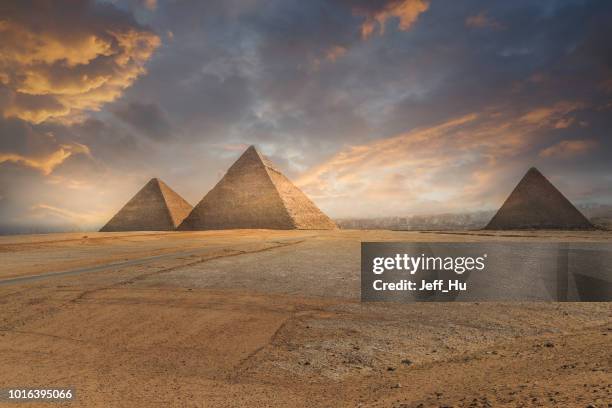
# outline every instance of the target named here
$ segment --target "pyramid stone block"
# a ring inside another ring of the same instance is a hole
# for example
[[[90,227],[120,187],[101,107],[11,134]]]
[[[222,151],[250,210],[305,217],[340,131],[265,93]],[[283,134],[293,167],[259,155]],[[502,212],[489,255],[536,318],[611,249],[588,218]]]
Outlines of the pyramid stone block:
[[[104,232],[127,231],[162,231],[175,230],[192,209],[192,206],[163,182],[157,178],[153,178],[99,231]]]
[[[180,230],[239,229],[335,229],[335,225],[305,194],[294,185],[266,158],[251,145],[229,169],[223,178],[217,184],[196,206],[179,227]]]
[[[575,230],[591,230],[595,228],[584,215],[555,187],[535,168],[531,168],[522,179],[496,214],[484,229],[491,230],[514,230],[537,229]]]

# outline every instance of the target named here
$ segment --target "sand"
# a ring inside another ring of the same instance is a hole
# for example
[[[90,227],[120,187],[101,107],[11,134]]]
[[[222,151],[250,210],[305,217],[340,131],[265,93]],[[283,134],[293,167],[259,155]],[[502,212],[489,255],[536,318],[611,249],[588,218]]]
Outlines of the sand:
[[[379,231],[289,231],[237,230],[233,231],[147,233],[98,233],[0,237],[0,387],[75,387],[78,400],[65,406],[112,407],[286,407],[514,407],[518,406],[607,407],[612,398],[612,303],[527,303],[363,304],[359,302],[359,241],[418,241],[539,240],[612,241],[611,232],[428,233]],[[72,270],[74,275],[45,275]]]

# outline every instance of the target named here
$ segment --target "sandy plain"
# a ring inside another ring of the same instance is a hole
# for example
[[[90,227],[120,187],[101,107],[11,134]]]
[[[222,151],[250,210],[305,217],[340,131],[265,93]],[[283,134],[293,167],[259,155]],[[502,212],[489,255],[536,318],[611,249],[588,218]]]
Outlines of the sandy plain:
[[[450,233],[375,231],[293,231],[239,230],[225,231],[152,233],[80,233],[0,237],[0,387],[75,387],[76,401],[45,406],[100,407],[353,407],[612,407],[612,303],[421,303],[417,304],[363,303],[359,301],[360,241],[452,242],[506,240],[511,241],[612,241],[611,232]],[[38,404],[5,404],[9,406],[42,406]]]

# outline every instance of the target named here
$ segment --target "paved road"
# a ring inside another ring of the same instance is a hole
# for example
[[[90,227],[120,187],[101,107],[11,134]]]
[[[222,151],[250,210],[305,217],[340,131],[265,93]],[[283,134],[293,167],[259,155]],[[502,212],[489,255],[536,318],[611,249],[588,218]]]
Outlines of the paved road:
[[[83,267],[69,270],[50,272],[42,274],[26,276],[0,280],[0,286],[25,283],[56,277],[60,277],[105,271],[113,268],[139,265],[155,261],[161,259],[180,256],[189,256],[198,253],[201,249],[197,250],[176,252],[148,257],[129,260],[88,267]]]
[[[187,251],[181,251],[123,261],[107,263],[107,264],[85,267],[61,271],[48,272],[43,274],[31,275],[0,280],[0,286],[4,286],[32,282],[55,277],[62,277],[90,273],[100,272],[115,268],[140,265],[150,263],[161,259],[185,257],[196,255],[204,250],[209,250],[217,247],[224,248],[228,251],[226,256],[232,256],[260,252],[295,244],[303,242],[303,240],[277,240],[268,242],[271,246],[249,251],[236,248],[228,248],[224,246],[208,246]]]

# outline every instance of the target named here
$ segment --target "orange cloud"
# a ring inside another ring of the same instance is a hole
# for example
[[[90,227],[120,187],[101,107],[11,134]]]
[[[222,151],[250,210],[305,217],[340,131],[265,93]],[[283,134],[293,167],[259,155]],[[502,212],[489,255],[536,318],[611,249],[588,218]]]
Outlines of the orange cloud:
[[[331,47],[324,51],[322,57],[316,57],[311,59],[309,63],[308,69],[313,72],[317,72],[321,68],[321,64],[325,61],[328,61],[334,64],[338,58],[340,58],[348,52],[347,48],[337,45]]]
[[[514,163],[534,148],[539,142],[541,131],[554,129],[560,118],[579,104],[564,102],[540,109],[536,115],[532,112],[525,115],[491,109],[462,116],[432,126],[420,128],[365,144],[347,147],[297,179],[296,183],[330,213],[346,213],[349,207],[353,215],[366,216],[384,213],[396,215],[420,212],[443,212],[463,210],[467,207],[493,207],[494,203],[482,199],[494,200],[496,196],[490,191],[495,189],[494,181],[498,171],[509,163]],[[577,145],[565,146],[565,150],[578,151]]]
[[[40,171],[45,175],[51,174],[55,168],[61,164],[68,158],[74,154],[83,154],[90,155],[90,151],[88,147],[82,144],[76,143],[72,143],[68,144],[63,144],[59,145],[58,149],[48,154],[35,157],[28,157],[20,154],[12,153],[0,153],[0,163],[9,162],[17,163]]]
[[[526,123],[544,126],[548,126],[552,123],[554,123],[556,128],[561,128],[568,127],[574,121],[565,116],[576,110],[584,108],[584,104],[580,102],[565,101],[561,101],[552,106],[546,107],[541,107],[533,110],[523,115],[520,120]]]
[[[3,20],[0,23],[0,32],[3,38],[0,44],[3,56],[3,64],[17,64],[23,66],[31,66],[37,64],[52,64],[61,60],[67,67],[74,67],[81,64],[86,64],[101,55],[109,55],[113,52],[110,40],[99,37],[93,34],[85,34],[79,37],[65,38],[35,31],[34,27],[30,28],[19,22]]]
[[[582,155],[596,148],[598,144],[596,140],[565,140],[544,149],[539,153],[540,157],[551,158],[569,158]]]
[[[361,35],[364,40],[373,35],[377,28],[380,35],[384,34],[385,29],[385,25],[388,19],[395,18],[399,19],[398,27],[402,31],[407,31],[416,21],[421,13],[425,12],[429,7],[429,1],[425,0],[396,0],[388,3],[380,10],[372,12],[359,12],[366,16],[366,20],[361,26]]]
[[[339,58],[346,54],[347,50],[345,47],[340,46],[336,45],[337,46],[333,46],[327,50],[325,55],[326,59],[332,62],[334,62]]]
[[[465,21],[465,26],[472,28],[491,28],[497,30],[503,29],[504,27],[503,25],[494,19],[486,15],[486,12],[481,12],[481,13],[467,17]]]
[[[43,25],[33,23],[16,4],[0,22],[0,81],[9,91],[8,102],[0,108],[4,117],[14,117],[37,124],[51,119],[69,121],[83,117],[83,111],[99,110],[103,104],[113,101],[140,76],[146,72],[144,66],[161,42],[157,35],[128,21],[106,21],[106,16],[98,16],[93,12],[88,12],[87,6],[80,4],[75,10],[80,11],[82,20],[74,24],[59,20],[63,17],[43,8],[36,13],[51,13]]]

